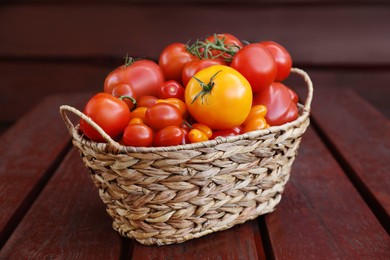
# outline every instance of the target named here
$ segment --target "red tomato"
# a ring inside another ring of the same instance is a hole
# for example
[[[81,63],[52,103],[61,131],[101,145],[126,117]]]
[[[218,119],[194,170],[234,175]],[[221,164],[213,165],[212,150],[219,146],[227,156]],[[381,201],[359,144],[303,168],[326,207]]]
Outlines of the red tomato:
[[[206,42],[211,42],[216,44],[217,46],[223,44],[224,46],[228,51],[229,52],[220,51],[222,50],[212,49],[210,50],[211,54],[213,57],[217,57],[222,61],[231,61],[231,60],[235,53],[243,47],[243,44],[238,38],[231,34],[226,33],[222,33],[220,34],[215,34],[206,38]]]
[[[182,115],[178,108],[175,106],[171,104],[167,103],[156,103],[156,104],[147,109],[146,113],[145,114],[145,123],[155,129],[160,129],[164,128],[168,126],[179,126],[181,125],[183,120]]]
[[[166,127],[161,129],[156,133],[154,143],[155,146],[169,146],[178,145],[182,144],[183,140],[184,134],[183,130],[180,127],[176,126],[168,126]]]
[[[120,83],[114,87],[112,91],[112,95],[119,98],[122,97],[121,99],[127,104],[131,112],[132,109],[135,108],[137,104],[136,100],[136,96],[135,92],[131,86],[127,84],[123,83]]]
[[[251,86],[254,93],[260,92],[264,89],[270,86],[275,79],[277,74],[277,66],[274,58],[270,51],[267,48],[260,44],[255,43],[247,45],[237,52],[230,66],[240,72],[249,82]]]
[[[154,96],[142,96],[142,97],[138,99],[137,106],[140,107],[149,107],[157,103],[158,98]]]
[[[182,78],[183,86],[185,87],[194,75],[201,70],[205,68],[209,67],[213,65],[225,65],[226,63],[218,59],[205,59],[201,60],[196,60],[188,62],[183,69],[182,74]]]
[[[157,96],[159,89],[161,85],[164,81],[164,76],[162,71],[160,67],[154,62],[150,60],[138,60],[129,65],[123,65],[115,69],[107,75],[104,84],[104,91],[107,93],[112,93],[112,89],[119,83],[125,83],[130,85],[134,90],[138,98],[146,95]]]
[[[292,98],[289,89],[283,84],[278,82],[274,82],[271,86],[261,92],[255,95],[253,101],[253,105],[261,104],[267,106],[267,113],[265,117],[267,123],[272,126],[281,125],[287,122],[295,120],[298,116],[298,110],[296,102]]]
[[[182,71],[186,63],[191,61],[197,59],[195,56],[188,52],[185,44],[181,43],[172,43],[165,48],[160,55],[159,60],[159,64],[165,76],[165,80],[174,80],[181,83],[181,79]]]
[[[130,120],[130,110],[125,102],[107,93],[98,93],[89,100],[84,109],[84,114],[91,118],[94,122],[100,126],[111,138],[115,138],[120,135],[128,124]],[[101,142],[105,141],[101,135],[91,126],[85,121],[81,118],[80,124],[80,128],[83,133],[90,139],[94,141]]]
[[[185,91],[182,85],[176,81],[174,80],[167,80],[169,81],[165,81],[160,88],[159,91],[158,97],[161,99],[173,98],[177,98],[183,100],[184,98],[184,91]]]
[[[215,131],[211,137],[210,140],[212,140],[219,136],[223,137],[234,136],[238,135],[237,132],[232,129],[226,129],[228,130],[223,130]]]
[[[259,43],[264,46],[271,52],[275,59],[278,68],[278,72],[275,81],[279,81],[280,82],[287,78],[289,75],[291,70],[292,64],[292,59],[289,53],[284,47],[277,43],[272,41],[265,41]]]
[[[122,140],[123,144],[128,146],[145,147],[151,146],[153,143],[153,132],[150,127],[144,124],[140,123],[138,124],[132,124],[128,126],[125,128]]]

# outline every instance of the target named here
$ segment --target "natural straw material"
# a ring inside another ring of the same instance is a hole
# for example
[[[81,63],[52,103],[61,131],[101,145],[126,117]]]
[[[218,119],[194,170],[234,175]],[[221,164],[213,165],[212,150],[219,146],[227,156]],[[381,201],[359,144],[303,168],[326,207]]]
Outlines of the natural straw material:
[[[107,135],[89,118],[75,108],[68,106],[60,106],[60,112],[73,139],[73,145],[79,149],[84,163],[91,171],[92,178],[99,191],[99,195],[107,207],[107,211],[113,219],[113,228],[122,235],[133,238],[145,245],[179,243],[217,231],[226,229],[272,211],[279,202],[286,183],[289,179],[291,166],[296,156],[302,136],[309,124],[309,117],[313,88],[310,78],[303,70],[293,68],[292,72],[301,75],[304,79],[308,88],[308,94],[305,104],[299,107],[300,116],[295,121],[279,126],[227,138],[219,137],[215,140],[200,143],[166,147],[154,147],[142,148],[122,146]],[[85,120],[97,129],[107,141],[107,143],[97,143],[85,139],[79,129],[79,125],[74,126],[66,114],[69,112],[73,113]]]

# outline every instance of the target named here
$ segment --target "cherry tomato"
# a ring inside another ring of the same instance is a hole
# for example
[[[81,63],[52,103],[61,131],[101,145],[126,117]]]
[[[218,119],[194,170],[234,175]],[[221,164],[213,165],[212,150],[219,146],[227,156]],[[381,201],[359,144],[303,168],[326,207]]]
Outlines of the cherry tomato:
[[[211,136],[210,140],[214,140],[215,138],[219,136],[223,137],[234,136],[238,135],[237,132],[232,129],[228,129],[224,130],[214,131],[212,136]]]
[[[131,86],[135,92],[138,98],[147,95],[157,96],[159,89],[161,85],[164,81],[164,77],[163,73],[161,69],[154,61],[148,60],[137,60],[129,65],[127,64],[118,67],[108,74],[105,80],[104,85],[104,92],[112,94],[112,89],[119,83],[125,83]]]
[[[205,133],[204,133],[198,129],[192,129],[188,134],[188,138],[192,144],[193,143],[208,141],[209,140],[206,135]]]
[[[135,117],[131,119],[129,123],[129,125],[134,124],[144,124],[143,120],[141,118]]]
[[[243,47],[243,44],[238,38],[231,34],[227,33],[222,33],[218,34],[215,34],[210,36],[206,38],[206,42],[211,42],[217,45],[224,45],[225,48],[231,52],[232,53],[224,52],[223,51],[216,49],[211,49],[210,51],[212,56],[225,62],[229,60],[229,63],[234,55],[230,54],[235,53]]]
[[[264,89],[270,86],[275,79],[277,74],[277,66],[274,58],[271,52],[264,46],[260,44],[255,43],[244,46],[240,51],[238,51],[235,55],[231,64],[231,67],[235,69],[241,73],[249,82],[251,86],[254,93],[260,92]]]
[[[159,64],[164,74],[166,80],[174,80],[181,83],[181,79],[182,71],[186,63],[195,59],[197,59],[195,56],[188,52],[185,44],[181,43],[172,43],[165,48],[160,55],[159,60]]]
[[[126,103],[129,108],[130,111],[134,109],[132,108],[135,108],[137,104],[136,99],[136,94],[132,87],[129,85],[125,83],[120,83],[114,87],[111,94],[114,96],[119,98],[122,97],[121,99]]]
[[[154,96],[152,96],[146,95],[148,96],[143,96],[138,99],[137,104],[138,107],[149,107],[157,103],[158,98]]]
[[[158,97],[161,99],[173,98],[177,98],[183,100],[184,100],[184,89],[182,85],[178,82],[174,80],[169,80],[164,82],[159,90],[159,92]]]
[[[187,85],[190,80],[196,73],[205,68],[209,67],[213,65],[227,65],[222,61],[218,59],[204,59],[202,60],[194,60],[187,63],[183,69],[182,74],[182,78],[183,86],[187,86]]]
[[[267,123],[264,117],[259,116],[257,117],[252,117],[245,126],[244,130],[244,134],[245,133],[252,131],[259,130],[267,128]]]
[[[190,142],[189,138],[188,137],[188,133],[189,131],[185,128],[181,128],[181,129],[183,133],[183,138],[181,144],[189,144]]]
[[[178,145],[182,144],[184,133],[182,129],[180,127],[176,126],[168,126],[166,127],[161,129],[156,133],[154,141],[154,145],[157,146],[169,146]]]
[[[292,100],[296,103],[298,103],[299,98],[296,92],[290,88],[286,86],[288,89],[290,93]]]
[[[153,132],[151,128],[144,124],[130,124],[125,128],[122,140],[123,144],[129,146],[143,147],[147,147],[152,146],[153,142]]]
[[[243,132],[244,126],[242,125],[234,127],[231,129],[236,132],[238,134],[242,134]]]
[[[185,97],[187,108],[192,117],[198,122],[206,125],[213,129],[229,129],[241,125],[250,112],[252,101],[252,91],[249,82],[237,71],[230,67],[222,65],[215,65],[204,69],[197,73],[189,82],[186,88]]]
[[[274,82],[273,84],[264,90],[260,93],[258,93],[254,96],[253,105],[262,104],[266,106],[268,111],[265,117],[268,124],[272,126],[281,125],[287,122],[295,120],[298,116],[298,110],[296,102],[292,98],[291,94],[288,88],[283,84],[278,82]]]
[[[182,114],[181,113],[177,107],[171,104],[167,103],[156,103],[156,104],[147,109],[146,113],[145,114],[145,120],[144,122],[151,127],[155,129],[160,129],[164,128],[168,126],[179,126],[181,125],[183,120],[182,118]]]
[[[137,108],[131,112],[130,117],[131,119],[136,118],[138,118],[142,120],[143,121],[145,121],[145,115],[148,108],[146,107],[139,107]]]
[[[255,117],[262,117],[264,118],[267,112],[267,107],[263,105],[256,105],[252,107],[248,116],[243,123],[243,125],[245,125],[251,120]]]
[[[183,117],[185,117],[187,112],[187,108],[185,102],[180,99],[176,98],[168,98],[166,99],[158,99],[156,103],[168,103],[174,105],[181,113]]]
[[[193,130],[194,129],[197,129],[203,132],[207,137],[207,138],[211,138],[211,137],[213,134],[213,132],[211,128],[204,124],[196,123],[192,125]]]
[[[107,93],[98,93],[89,100],[86,105],[84,109],[84,114],[91,118],[94,122],[100,126],[111,138],[115,138],[120,135],[128,124],[130,120],[130,110],[125,102]],[[80,124],[80,128],[83,133],[90,139],[94,141],[101,142],[105,141],[101,135],[91,126],[85,121],[81,118]]]
[[[273,55],[277,65],[278,70],[275,81],[281,82],[282,81],[288,77],[290,73],[292,65],[292,59],[289,53],[284,47],[277,43],[272,41],[263,41],[265,42],[260,42],[260,44],[266,47],[272,54]]]

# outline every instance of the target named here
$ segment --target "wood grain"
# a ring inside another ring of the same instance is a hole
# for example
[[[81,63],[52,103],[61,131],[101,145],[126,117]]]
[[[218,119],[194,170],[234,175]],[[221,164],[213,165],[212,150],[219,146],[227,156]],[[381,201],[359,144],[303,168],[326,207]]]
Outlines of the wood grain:
[[[74,57],[123,57],[127,52],[130,56],[157,58],[165,46],[172,42],[186,42],[218,32],[228,32],[250,42],[265,40],[274,40],[285,46],[291,53],[296,64],[325,65],[343,64],[390,65],[390,35],[387,28],[390,23],[390,5],[329,5],[267,6],[246,4],[222,7],[218,5],[185,5],[175,4],[153,5],[26,5],[21,5],[6,5],[0,11],[1,22],[0,31],[2,38],[0,45],[0,57]]]
[[[342,90],[329,92],[321,89],[317,93],[317,98],[313,105],[313,114],[315,121],[320,128],[322,133],[328,141],[348,173],[353,182],[357,185],[359,190],[372,206],[382,221],[389,233],[390,231],[390,171],[389,167],[390,143],[390,121],[358,95],[354,92],[349,90]]]
[[[66,100],[57,96],[45,100],[19,121],[10,129],[1,136],[0,141],[0,198],[1,202],[0,219],[0,239],[1,245],[17,223],[23,216],[50,177],[59,162],[64,154],[70,147],[70,138],[65,126],[61,119],[58,108]],[[70,99],[69,103],[78,106],[85,102],[85,96],[79,95]]]
[[[121,238],[111,227],[111,219],[105,211],[105,206],[98,196],[98,192],[91,179],[88,170],[83,164],[78,151],[72,149],[41,194],[5,245],[0,254],[0,259],[44,259],[48,258],[65,259],[110,259],[117,258],[121,251]]]
[[[275,212],[266,216],[265,221],[272,250],[275,259],[318,259],[325,256],[329,259],[385,259],[390,253],[390,240],[389,236],[349,180],[312,128],[309,128],[303,137],[299,154],[293,166],[292,174],[281,202]]]

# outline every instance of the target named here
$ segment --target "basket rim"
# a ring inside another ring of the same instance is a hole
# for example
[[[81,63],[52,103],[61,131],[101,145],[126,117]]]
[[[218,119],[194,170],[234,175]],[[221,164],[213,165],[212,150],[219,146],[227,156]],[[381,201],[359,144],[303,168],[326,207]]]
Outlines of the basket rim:
[[[295,73],[303,77],[306,83],[308,90],[308,94],[304,104],[298,104],[301,113],[296,120],[286,123],[280,126],[272,126],[268,128],[249,132],[235,136],[221,137],[203,142],[172,146],[152,147],[137,147],[121,145],[110,137],[94,122],[88,117],[76,108],[66,105],[60,106],[60,113],[68,129],[71,136],[76,140],[89,148],[107,153],[118,154],[138,153],[159,152],[172,152],[195,149],[213,147],[219,144],[228,143],[233,143],[241,140],[252,139],[282,132],[294,127],[298,127],[304,123],[309,118],[313,92],[313,84],[308,74],[303,70],[296,68],[292,68],[291,72]],[[97,142],[85,139],[83,134],[80,134],[79,127],[79,123],[75,126],[70,120],[67,115],[67,112],[70,112],[85,120],[93,126],[107,141],[106,143]]]

